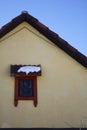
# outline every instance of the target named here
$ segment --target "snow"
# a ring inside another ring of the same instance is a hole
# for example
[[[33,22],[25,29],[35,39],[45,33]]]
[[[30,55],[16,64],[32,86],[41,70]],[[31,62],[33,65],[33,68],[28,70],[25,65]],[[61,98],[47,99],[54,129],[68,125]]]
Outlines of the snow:
[[[41,70],[40,66],[22,66],[24,67],[20,67],[17,72],[26,72],[24,73],[29,74],[31,72],[39,72]]]

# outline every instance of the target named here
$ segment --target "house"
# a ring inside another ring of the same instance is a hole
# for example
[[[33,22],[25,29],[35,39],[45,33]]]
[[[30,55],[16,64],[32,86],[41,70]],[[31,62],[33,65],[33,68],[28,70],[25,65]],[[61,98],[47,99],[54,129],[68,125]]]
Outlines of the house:
[[[21,14],[5,25],[0,29],[0,88],[0,128],[60,128],[83,127],[83,126],[87,127],[87,57],[82,54],[68,43],[64,40],[57,34],[41,23],[35,18],[26,12],[22,12]]]

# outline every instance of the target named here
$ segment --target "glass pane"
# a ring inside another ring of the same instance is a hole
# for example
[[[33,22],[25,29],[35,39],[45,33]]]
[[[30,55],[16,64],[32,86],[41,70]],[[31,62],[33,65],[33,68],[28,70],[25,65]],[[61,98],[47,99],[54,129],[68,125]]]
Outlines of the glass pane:
[[[22,79],[24,80],[19,80],[19,96],[33,96],[33,80],[32,80]]]

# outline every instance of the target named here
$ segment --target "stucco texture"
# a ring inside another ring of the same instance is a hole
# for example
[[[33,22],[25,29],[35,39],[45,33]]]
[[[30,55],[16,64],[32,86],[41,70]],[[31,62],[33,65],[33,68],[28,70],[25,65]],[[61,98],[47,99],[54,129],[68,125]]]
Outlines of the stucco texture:
[[[80,64],[68,55],[62,50],[60,49],[50,41],[27,23],[24,22],[18,26],[12,31],[0,39],[0,94],[0,128],[5,128],[9,127],[14,128],[55,128],[74,127],[78,127],[87,126],[87,69]],[[17,107],[14,106],[14,77],[10,77],[10,65],[12,64],[17,64],[36,65],[40,64],[41,65],[42,75],[37,78],[38,103],[37,107],[34,107],[33,102],[34,101],[19,101]]]

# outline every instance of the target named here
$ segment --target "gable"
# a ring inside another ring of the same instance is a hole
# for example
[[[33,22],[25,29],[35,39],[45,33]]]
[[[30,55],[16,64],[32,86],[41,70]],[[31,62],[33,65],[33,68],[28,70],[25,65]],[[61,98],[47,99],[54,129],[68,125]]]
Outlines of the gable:
[[[85,68],[61,49],[59,48],[49,40],[47,39],[41,34],[36,30],[29,25],[24,22],[23,23],[19,25],[19,26],[9,33],[8,32],[8,36],[10,33],[10,36],[1,42],[0,47],[0,58],[2,62],[1,63],[1,67],[0,71],[2,71],[1,81],[2,79],[6,80],[4,76],[8,76],[7,75],[7,74],[5,75],[7,66],[9,67],[12,63],[12,65],[16,64],[21,65],[19,64],[36,65],[41,64],[42,68],[42,74],[43,76],[41,77],[44,82],[43,86],[47,86],[46,85],[47,82],[51,88],[51,82],[48,83],[48,81],[52,81],[55,86],[61,86],[62,80],[63,78],[63,81],[66,85],[67,81],[69,85],[72,79],[74,80],[77,78],[78,80],[74,82],[80,81],[79,80],[79,78],[81,82],[85,82],[87,78],[86,74],[87,74],[86,68]],[[9,72],[7,68],[8,74]],[[74,86],[73,84],[72,86]],[[29,29],[31,30],[28,30]]]
[[[56,34],[56,33],[52,31],[47,27],[41,23],[35,18],[28,14],[28,13],[25,12],[15,18],[10,22],[6,25],[1,28],[0,33],[0,37],[2,40],[3,36],[4,36],[9,33],[9,32],[15,28],[23,22],[25,21],[37,30],[43,35],[46,37],[57,46],[64,51],[70,56],[77,61],[82,65],[87,68],[87,57],[82,54],[68,43],[64,40],[57,35],[59,34]]]
[[[25,41],[28,36],[26,38],[26,34],[28,34],[28,33],[32,36],[33,34],[36,38],[37,37],[46,41],[54,46],[56,46],[56,45],[52,43],[54,42],[52,42],[47,38],[43,35],[37,30],[25,21],[23,22],[12,30],[1,38],[0,41],[1,42],[7,39],[10,39],[11,41],[11,37],[13,37],[19,34],[19,33],[23,33],[24,32],[23,36],[24,38],[25,36],[24,40],[25,38]],[[23,38],[21,36],[18,37]],[[29,40],[30,40],[30,39],[29,38]]]
[[[49,68],[50,65],[52,69],[53,72],[53,68],[56,73],[56,67],[58,70],[58,71],[62,69],[64,73],[66,67],[67,68],[73,68],[75,72],[76,68],[79,68],[79,65],[82,69],[82,67],[77,61],[73,59],[66,53],[61,49],[54,44],[48,39],[43,35],[40,33],[33,27],[27,23],[25,22],[24,22],[19,25],[13,30],[6,34],[1,40],[2,40],[0,46],[0,54],[2,61],[2,66],[8,64],[8,65],[13,64],[43,64],[43,66]],[[52,73],[51,70],[50,73]],[[7,59],[9,60],[6,60]],[[59,68],[61,69],[58,69]]]
[[[6,123],[10,125],[9,126],[13,128],[18,127],[24,128],[25,127],[30,128],[35,127],[40,128],[44,127],[49,128],[53,127],[57,128],[69,126],[64,123],[64,121],[65,121],[73,123],[73,121],[78,122],[82,119],[82,115],[86,115],[87,113],[86,101],[87,97],[87,69],[68,54],[62,49],[61,49],[55,44],[35,28],[29,24],[25,21],[24,21],[7,33],[0,39],[0,59],[1,61],[0,66],[1,64],[0,71],[0,95],[2,99],[1,100],[1,110],[0,127],[6,120]],[[38,77],[38,107],[35,109],[33,106],[33,104],[30,100],[29,102],[25,101],[20,101],[18,105],[18,108],[15,108],[13,103],[14,101],[14,89],[15,83],[14,78],[10,78],[10,66],[11,64],[15,66],[18,65],[17,67],[19,67],[23,65],[37,65],[41,64],[41,69],[42,75]]]

